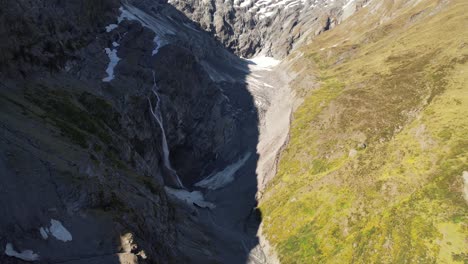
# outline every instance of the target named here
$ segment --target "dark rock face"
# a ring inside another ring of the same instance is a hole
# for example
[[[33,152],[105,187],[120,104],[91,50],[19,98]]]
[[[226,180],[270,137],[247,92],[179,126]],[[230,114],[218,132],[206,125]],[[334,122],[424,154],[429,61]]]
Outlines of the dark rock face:
[[[260,53],[278,58],[282,58],[311,37],[329,29],[341,21],[346,15],[343,8],[348,1],[338,0],[333,2],[322,0],[311,1],[307,0],[301,1],[290,1],[274,0],[270,1],[248,0],[244,1],[222,0],[171,0],[168,2],[184,13],[204,29],[210,32],[227,47],[237,54],[244,57],[250,57]],[[350,0],[351,13],[356,9],[357,4]]]
[[[56,1],[52,3],[48,1],[17,1],[7,0],[1,2],[0,19],[2,23],[0,27],[0,37],[5,40],[0,44],[0,70],[12,74],[25,73],[37,67],[42,67],[54,70],[63,67],[66,61],[78,56],[77,52],[88,45],[92,41],[104,22],[115,15],[115,9],[120,2],[114,0]]]
[[[111,259],[121,253],[137,253],[144,250],[149,259],[170,260],[173,255],[175,241],[170,208],[160,182],[151,172],[159,167],[157,163],[159,153],[156,139],[150,135],[154,129],[149,123],[131,119],[131,116],[149,116],[137,102],[123,111],[116,108],[110,101],[86,91],[83,87],[89,87],[89,83],[81,82],[76,79],[54,73],[54,76],[29,77],[23,81],[2,83],[1,139],[2,151],[2,218],[1,222],[2,248],[7,243],[11,243],[19,250],[29,249],[40,253],[40,259],[46,262],[68,261],[75,259],[97,258],[103,256]],[[52,238],[45,240],[39,234],[40,227],[47,227],[52,218],[61,221],[74,238],[69,242],[62,242]],[[133,234],[137,248],[131,252],[120,250],[120,237],[128,233]],[[136,140],[144,141],[153,148],[144,149],[139,155],[137,146],[130,143]],[[2,255],[1,263],[11,260]],[[159,245],[159,250],[153,250],[153,245]],[[151,229],[156,233],[147,233]]]
[[[25,250],[32,250],[43,263],[117,263],[124,260],[130,263],[177,263],[188,258],[178,240],[176,219],[186,215],[174,210],[174,204],[168,201],[164,187],[165,173],[162,159],[161,130],[150,114],[150,103],[156,100],[152,92],[154,71],[161,98],[161,108],[173,165],[185,184],[189,186],[218,167],[238,159],[246,147],[255,144],[256,114],[252,104],[246,103],[249,94],[232,81],[245,73],[239,60],[170,5],[153,1],[133,1],[132,5],[161,20],[165,28],[172,27],[177,34],[160,34],[166,44],[154,55],[156,32],[141,22],[126,18],[108,33],[105,26],[117,22],[119,3],[113,0],[85,1],[7,1],[0,3],[0,36],[8,41],[0,43],[0,235],[0,263],[22,263],[21,257],[4,250],[10,244],[18,254]],[[51,228],[51,220],[58,220],[74,239],[64,242],[49,234],[46,240],[40,230]],[[115,79],[103,83],[109,59],[104,49],[114,47],[120,60],[114,68]]]
[[[163,112],[167,113],[166,118],[167,130],[172,132],[168,135],[168,140],[171,147],[171,156],[180,176],[189,185],[199,180],[206,173],[204,169],[222,150],[228,144],[227,139],[232,138],[235,131],[236,123],[232,116],[232,106],[228,104],[220,89],[210,79],[201,66],[196,62],[196,58],[187,50],[173,46],[162,47],[161,54],[158,58],[159,64],[155,65],[159,87],[164,101]],[[166,67],[166,65],[173,65],[173,67]]]

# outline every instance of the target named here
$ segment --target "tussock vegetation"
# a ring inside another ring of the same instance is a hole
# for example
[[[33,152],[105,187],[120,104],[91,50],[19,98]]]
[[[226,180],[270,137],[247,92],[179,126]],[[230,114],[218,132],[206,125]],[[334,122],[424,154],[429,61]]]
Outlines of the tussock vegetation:
[[[280,160],[278,174],[270,184],[260,204],[267,236],[275,246],[283,263],[468,263],[468,206],[463,197],[463,171],[468,171],[468,62],[468,3],[462,0],[444,1],[382,1],[373,2],[339,26],[317,38],[300,52],[305,53],[296,63],[298,69],[307,67],[293,84],[300,94],[306,94],[304,102],[294,115],[290,141]],[[319,88],[308,89],[300,79],[307,79],[307,75],[316,75],[320,84]]]

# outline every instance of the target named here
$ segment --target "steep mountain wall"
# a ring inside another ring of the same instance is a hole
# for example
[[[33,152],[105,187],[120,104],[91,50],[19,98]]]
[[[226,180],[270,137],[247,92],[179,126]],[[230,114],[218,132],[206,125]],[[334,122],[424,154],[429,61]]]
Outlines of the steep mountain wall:
[[[159,103],[173,166],[186,186],[235,161],[256,141],[256,114],[250,94],[234,81],[246,74],[245,63],[227,51],[208,34],[203,32],[179,11],[163,2],[149,1],[134,1],[122,3],[117,1],[6,1],[0,4],[0,35],[3,39],[0,54],[0,131],[0,189],[0,231],[1,263],[20,263],[25,259],[65,263],[176,263],[191,261],[190,245],[182,244],[177,219],[189,217],[192,209],[184,209],[167,198],[164,185],[172,185],[170,172],[164,164],[161,127],[151,114],[150,107]],[[220,261],[208,236],[204,241],[203,258]],[[152,92],[156,85],[160,98]],[[61,240],[56,230],[67,238]]]
[[[283,58],[293,50],[317,35],[332,28],[364,5],[368,1],[340,0],[335,1],[311,0],[274,0],[270,1],[258,0],[251,1],[217,0],[169,0],[170,3],[200,25],[200,27],[211,33],[227,47],[239,55],[245,57],[251,57],[260,53],[277,58]]]

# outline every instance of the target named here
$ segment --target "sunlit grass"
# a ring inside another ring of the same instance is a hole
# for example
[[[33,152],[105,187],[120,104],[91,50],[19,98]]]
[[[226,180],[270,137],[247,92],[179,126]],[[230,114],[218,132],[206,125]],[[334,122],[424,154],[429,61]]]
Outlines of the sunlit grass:
[[[281,157],[277,175],[269,185],[260,205],[264,218],[265,231],[269,239],[275,246],[283,263],[468,263],[468,206],[462,195],[462,174],[468,167],[468,33],[466,29],[468,22],[468,3],[462,1],[442,2],[423,0],[418,3],[399,1],[380,1],[388,19],[382,22],[382,11],[370,12],[371,5],[331,31],[315,39],[311,45],[301,50],[304,54],[293,66],[302,71],[292,84],[299,94],[306,94],[304,102],[295,113],[290,132],[290,142]],[[314,75],[321,86],[307,85],[308,75]]]

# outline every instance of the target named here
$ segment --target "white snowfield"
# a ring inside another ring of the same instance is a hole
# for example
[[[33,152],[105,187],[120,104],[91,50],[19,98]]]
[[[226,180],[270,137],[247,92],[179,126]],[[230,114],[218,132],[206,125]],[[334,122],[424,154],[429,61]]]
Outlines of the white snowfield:
[[[245,10],[260,20],[270,17],[274,16],[276,14],[292,8],[297,8],[297,11],[302,13],[305,10],[309,8],[324,7],[339,7],[345,2],[342,0],[234,0],[234,6],[236,9]],[[355,0],[348,0],[348,1],[345,7],[343,7],[344,13],[344,19],[350,16],[355,10]]]
[[[203,208],[214,209],[216,206],[212,203],[204,200],[203,194],[202,193],[198,191],[194,191],[190,192],[186,190],[182,189],[174,189],[169,187],[165,187],[166,192],[173,197],[182,201],[193,207],[195,205]]]
[[[24,250],[20,252],[18,252],[16,251],[11,243],[7,243],[4,251],[7,256],[13,257],[26,261],[35,261],[39,260],[39,255],[35,253],[31,250]]]
[[[109,62],[107,67],[106,69],[107,77],[103,78],[102,81],[104,82],[108,82],[112,81],[115,77],[114,72],[114,70],[121,58],[118,57],[117,52],[116,46],[113,47],[115,47],[114,49],[106,48],[105,47],[105,51],[109,58]]]
[[[236,162],[228,166],[221,171],[212,174],[207,177],[201,181],[195,184],[195,186],[204,188],[212,190],[220,189],[220,188],[224,187],[230,183],[235,180],[235,174],[245,163],[250,157],[252,153],[246,153],[243,157]]]
[[[276,59],[272,57],[268,57],[263,55],[260,55],[246,60],[254,64],[253,67],[256,67],[263,70],[271,70],[271,68],[279,64],[281,61]]]
[[[234,7],[242,9],[247,8],[248,12],[256,15],[259,19],[263,19],[269,17],[282,10],[288,9],[296,6],[303,5],[307,2],[307,0],[251,0],[234,0]],[[315,1],[310,1],[308,2],[317,2]]]
[[[70,232],[64,227],[60,221],[53,219],[51,219],[50,223],[51,223],[50,227],[40,227],[39,231],[43,239],[46,240],[50,237],[48,236],[51,235],[57,239],[63,242],[67,242],[72,241],[72,236]]]

